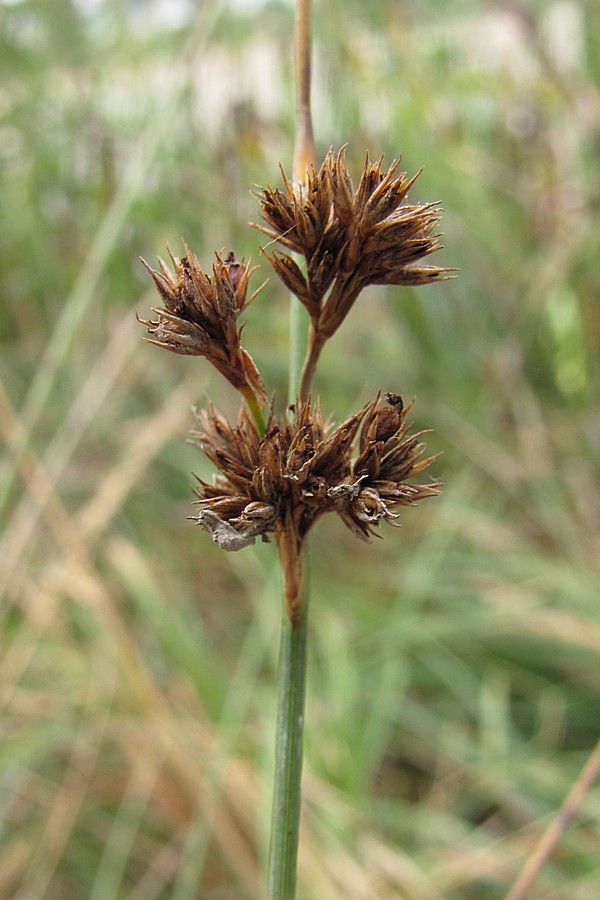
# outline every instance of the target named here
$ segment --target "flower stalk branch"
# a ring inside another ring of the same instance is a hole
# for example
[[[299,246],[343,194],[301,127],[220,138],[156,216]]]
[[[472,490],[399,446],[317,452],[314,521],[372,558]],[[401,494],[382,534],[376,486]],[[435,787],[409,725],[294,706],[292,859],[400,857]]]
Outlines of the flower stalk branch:
[[[309,398],[312,382],[315,374],[318,361],[326,340],[316,327],[314,321],[310,322],[306,355],[302,367],[298,387],[298,397],[304,401]]]

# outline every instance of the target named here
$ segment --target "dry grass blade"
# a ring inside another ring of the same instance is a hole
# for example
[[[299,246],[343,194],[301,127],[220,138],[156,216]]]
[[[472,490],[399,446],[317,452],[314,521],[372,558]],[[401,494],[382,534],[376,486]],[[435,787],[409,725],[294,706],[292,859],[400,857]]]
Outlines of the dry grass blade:
[[[551,856],[567,826],[596,780],[600,771],[600,741],[598,741],[579,776],[570,789],[559,811],[541,836],[527,860],[521,872],[510,889],[506,896],[506,900],[523,900],[528,897],[531,888],[537,876]]]
[[[33,537],[45,507],[52,499],[82,437],[92,424],[102,404],[113,389],[120,374],[129,361],[133,347],[137,346],[138,334],[135,322],[129,314],[126,320],[119,323],[101,356],[78,391],[61,426],[37,463],[22,472],[26,489],[18,504],[12,512],[5,531],[0,540],[0,559],[6,586],[25,549]],[[0,382],[1,429],[8,445],[13,440],[24,440],[25,424],[13,408],[4,386]]]

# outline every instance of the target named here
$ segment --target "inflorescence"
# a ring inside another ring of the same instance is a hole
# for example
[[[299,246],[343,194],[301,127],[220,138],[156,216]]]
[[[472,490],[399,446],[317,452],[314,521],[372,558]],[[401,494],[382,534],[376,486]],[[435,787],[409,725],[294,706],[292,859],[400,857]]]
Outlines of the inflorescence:
[[[211,405],[196,413],[198,426],[191,439],[219,470],[211,484],[198,478],[196,522],[225,550],[237,550],[273,535],[282,564],[288,613],[294,623],[301,595],[302,549],[308,531],[324,513],[335,512],[356,536],[368,542],[382,520],[396,525],[398,508],[439,493],[440,483],[414,484],[409,480],[423,471],[435,457],[423,457],[422,433],[412,433],[406,418],[409,408],[396,393],[380,394],[336,428],[323,422],[319,401],[312,402],[310,392],[316,365],[325,342],[335,333],[367,285],[421,285],[449,277],[451,270],[420,262],[440,247],[435,230],[441,215],[438,204],[409,205],[406,197],[417,176],[409,180],[394,161],[387,171],[366,159],[359,185],[355,190],[342,152],[328,153],[319,171],[311,170],[304,184],[292,185],[283,173],[284,190],[266,188],[257,194],[263,224],[255,226],[279,247],[262,251],[277,276],[307,309],[310,319],[308,346],[296,403],[281,416],[275,415],[257,366],[241,344],[238,319],[260,291],[247,296],[251,268],[231,253],[224,261],[218,253],[209,276],[189,249],[179,260],[169,252],[173,271],[160,259],[158,272],[145,263],[164,305],[154,309],[156,320],[142,320],[151,336],[147,340],[179,354],[206,357],[246,401],[234,426]],[[293,259],[291,252],[304,258],[303,268]]]

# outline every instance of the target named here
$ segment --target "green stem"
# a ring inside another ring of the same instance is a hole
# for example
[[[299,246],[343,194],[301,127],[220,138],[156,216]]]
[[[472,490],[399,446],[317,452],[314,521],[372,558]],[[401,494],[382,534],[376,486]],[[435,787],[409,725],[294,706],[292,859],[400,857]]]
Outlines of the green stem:
[[[294,624],[285,609],[283,609],[278,678],[279,683],[275,757],[275,768],[270,850],[268,874],[268,900],[293,900],[296,895],[296,876],[301,798],[301,780],[303,757],[303,734],[307,653],[308,596],[305,590]]]
[[[264,436],[266,429],[266,425],[262,410],[255,394],[249,386],[246,386],[240,389],[240,390],[245,400],[249,410],[254,420],[258,433],[261,437]]]
[[[298,388],[298,393],[300,400],[306,401],[310,395],[312,381],[320,354],[325,342],[318,334],[313,323],[311,322],[308,339],[308,345],[305,359],[302,368]]]
[[[294,900],[296,893],[296,877],[301,799],[301,781],[303,757],[303,733],[306,678],[308,603],[308,575],[304,561],[308,550],[306,544],[298,546],[294,529],[290,522],[290,531],[278,537],[277,542],[283,578],[282,618],[278,672],[278,705],[275,744],[275,764],[268,879],[268,900]],[[291,295],[290,318],[290,347],[289,395],[290,403],[296,402],[303,352],[303,318],[300,314],[301,304]]]
[[[293,404],[297,402],[303,358],[306,350],[306,332],[305,325],[306,317],[304,309],[301,304],[294,295],[290,295],[289,342],[289,372],[288,403]]]
[[[268,900],[294,900],[296,893],[297,863],[300,823],[304,712],[306,684],[308,607],[308,578],[303,561],[303,545],[296,532],[297,525],[290,514],[283,531],[276,538],[283,577],[284,594],[278,675],[278,706],[276,730],[274,785],[267,890]],[[302,183],[314,159],[310,103],[310,27],[312,0],[296,0],[295,33],[296,123],[294,155],[294,180]],[[292,405],[297,399],[306,330],[300,303],[292,295],[290,309],[289,401]]]

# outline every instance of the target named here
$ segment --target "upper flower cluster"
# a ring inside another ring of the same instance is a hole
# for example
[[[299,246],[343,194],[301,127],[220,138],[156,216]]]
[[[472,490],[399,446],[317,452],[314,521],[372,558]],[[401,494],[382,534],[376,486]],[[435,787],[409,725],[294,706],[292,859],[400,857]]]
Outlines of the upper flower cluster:
[[[265,225],[254,225],[281,246],[304,256],[307,268],[305,274],[290,255],[280,250],[263,251],[280,279],[308,310],[314,331],[322,341],[334,334],[363,288],[373,284],[402,285],[420,285],[448,277],[449,269],[416,263],[439,248],[438,236],[435,232],[441,213],[437,203],[418,205],[406,203],[407,195],[419,173],[410,180],[404,172],[398,172],[399,161],[393,161],[387,172],[382,170],[382,159],[372,164],[367,156],[359,184],[355,190],[342,150],[338,154],[328,153],[319,171],[311,170],[306,183],[292,186],[282,170],[285,190],[266,188],[257,196]]]

